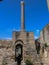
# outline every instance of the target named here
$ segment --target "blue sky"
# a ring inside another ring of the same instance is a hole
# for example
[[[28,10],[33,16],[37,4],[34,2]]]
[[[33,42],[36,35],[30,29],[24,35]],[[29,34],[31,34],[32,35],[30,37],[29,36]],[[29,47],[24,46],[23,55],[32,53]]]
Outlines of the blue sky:
[[[12,31],[15,30],[21,30],[21,26],[20,28],[21,24],[21,5],[20,4],[21,0],[2,0],[4,1],[0,2],[0,39],[11,39],[12,37]],[[25,4],[25,25],[26,31],[30,31],[34,32],[34,36],[35,38],[39,37],[40,33],[40,32],[43,28],[49,21],[49,14],[46,0],[24,0]]]

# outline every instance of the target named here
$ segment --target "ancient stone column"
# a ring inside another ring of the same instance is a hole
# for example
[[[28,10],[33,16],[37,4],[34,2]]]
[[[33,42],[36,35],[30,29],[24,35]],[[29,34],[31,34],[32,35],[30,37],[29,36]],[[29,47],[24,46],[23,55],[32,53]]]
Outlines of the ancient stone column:
[[[48,10],[49,12],[49,0],[47,0]]]
[[[24,31],[25,29],[24,17],[24,1],[21,1],[21,31]]]

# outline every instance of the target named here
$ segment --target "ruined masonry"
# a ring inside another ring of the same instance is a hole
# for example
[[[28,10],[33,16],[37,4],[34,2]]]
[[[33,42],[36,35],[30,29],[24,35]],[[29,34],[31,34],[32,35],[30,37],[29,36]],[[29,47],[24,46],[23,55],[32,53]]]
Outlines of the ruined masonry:
[[[7,65],[15,65],[16,62],[17,64],[17,60],[19,59],[17,59],[19,54],[21,54],[20,57],[22,65],[24,64],[26,60],[29,60],[35,64],[33,65],[39,65],[34,63],[37,61],[40,61],[39,57],[38,59],[37,56],[35,48],[35,43],[34,36],[33,32],[29,32],[25,31],[25,21],[24,20],[25,16],[24,18],[25,13],[24,8],[25,6],[24,1],[21,1],[21,31],[13,31],[12,34],[12,40],[0,40],[0,65],[6,64]],[[40,65],[40,63],[38,64]]]

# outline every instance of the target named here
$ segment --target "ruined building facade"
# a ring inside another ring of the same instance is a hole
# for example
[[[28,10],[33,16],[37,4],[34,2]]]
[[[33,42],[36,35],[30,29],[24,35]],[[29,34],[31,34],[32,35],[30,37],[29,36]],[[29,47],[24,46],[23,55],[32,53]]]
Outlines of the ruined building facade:
[[[17,45],[21,45],[22,47],[22,57],[23,61],[27,60],[28,59],[32,61],[34,60],[33,57],[33,56],[35,52],[35,45],[34,36],[33,32],[29,32],[25,31],[25,24],[24,17],[25,19],[24,14],[25,16],[24,7],[24,2],[22,0],[21,5],[21,31],[13,31],[13,37],[12,41],[13,39],[14,49],[15,49]],[[17,52],[16,50],[15,52]]]
[[[21,1],[21,31],[13,31],[12,34],[12,40],[11,41],[9,40],[0,40],[0,49],[1,47],[0,52],[0,56],[1,60],[0,61],[0,65],[2,65],[2,63],[6,63],[10,65],[10,63],[12,63],[16,61],[17,63],[17,58],[20,53],[21,55],[21,60],[25,62],[26,60],[30,60],[30,61],[34,62],[36,58],[35,53],[36,55],[35,44],[34,36],[33,32],[29,32],[25,31],[25,25],[24,16],[25,14],[24,9],[25,5],[24,7],[24,1]]]
[[[47,43],[45,44],[49,45],[49,23],[41,30],[40,35],[40,43],[42,44]]]

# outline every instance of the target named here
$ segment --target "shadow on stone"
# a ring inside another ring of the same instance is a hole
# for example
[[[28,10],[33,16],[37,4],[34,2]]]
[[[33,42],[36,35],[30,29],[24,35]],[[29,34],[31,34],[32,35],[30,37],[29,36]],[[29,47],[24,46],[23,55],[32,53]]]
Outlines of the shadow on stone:
[[[40,64],[43,65],[43,63]]]

